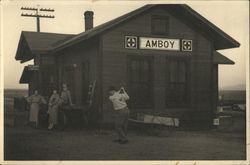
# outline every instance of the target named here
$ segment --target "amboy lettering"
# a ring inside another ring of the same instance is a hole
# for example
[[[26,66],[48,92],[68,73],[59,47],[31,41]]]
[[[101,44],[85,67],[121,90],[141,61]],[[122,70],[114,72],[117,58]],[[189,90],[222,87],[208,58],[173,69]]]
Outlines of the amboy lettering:
[[[140,37],[140,49],[152,49],[169,50],[180,50],[180,41],[177,39],[172,39],[156,38],[152,38]]]
[[[146,47],[153,48],[163,48],[161,47],[168,48],[173,48],[175,42],[173,41],[169,41],[155,40],[147,40]]]

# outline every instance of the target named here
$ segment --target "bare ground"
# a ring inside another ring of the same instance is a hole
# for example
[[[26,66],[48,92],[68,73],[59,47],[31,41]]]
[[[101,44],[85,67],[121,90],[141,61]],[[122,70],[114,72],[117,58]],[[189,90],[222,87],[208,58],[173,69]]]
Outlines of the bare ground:
[[[74,129],[69,129],[65,131],[50,131],[39,129],[34,129],[27,126],[20,122],[16,127],[5,126],[4,145],[4,159],[7,160],[246,160],[246,152],[245,133],[224,133],[216,131],[176,131],[168,137],[163,137],[151,136],[133,131],[129,131],[129,143],[123,145],[113,142],[116,136],[111,130],[105,130],[101,133],[97,133],[93,131]]]

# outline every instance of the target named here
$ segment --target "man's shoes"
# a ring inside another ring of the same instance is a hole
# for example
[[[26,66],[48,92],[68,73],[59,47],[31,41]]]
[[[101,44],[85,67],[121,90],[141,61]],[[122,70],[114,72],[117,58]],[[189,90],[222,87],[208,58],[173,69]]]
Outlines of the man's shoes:
[[[128,142],[128,140],[120,140],[120,142],[118,143],[123,144],[127,144]]]
[[[122,139],[116,139],[112,141],[115,142],[119,142],[120,144],[121,140]]]
[[[54,125],[53,124],[49,124],[48,130],[52,130],[54,127]]]

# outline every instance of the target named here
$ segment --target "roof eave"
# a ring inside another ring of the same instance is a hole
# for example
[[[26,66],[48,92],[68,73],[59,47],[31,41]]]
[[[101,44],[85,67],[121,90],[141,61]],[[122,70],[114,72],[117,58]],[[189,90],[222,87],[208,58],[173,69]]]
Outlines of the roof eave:
[[[24,34],[23,36],[23,32],[22,31],[18,45],[16,54],[15,59],[15,60],[20,61],[22,62],[20,63],[23,63],[30,60],[34,58],[34,55],[31,50],[26,40]]]
[[[125,14],[112,20],[95,27],[92,29],[90,29],[90,31],[96,29],[97,29],[97,32],[93,33],[88,33],[82,37],[80,37],[74,41],[74,38],[72,42],[69,40],[72,40],[72,38],[65,42],[60,45],[57,46],[54,50],[54,52],[60,51],[66,47],[71,46],[78,43],[86,40],[95,36],[99,35],[111,27],[113,27],[120,24],[120,23],[125,21],[128,20],[134,16],[138,14],[140,14],[145,11],[154,7],[158,5],[148,4],[133,11]],[[84,31],[86,32],[79,33],[76,37],[87,32],[89,31]],[[107,26],[100,28],[99,27],[104,25],[106,24]],[[112,22],[112,25],[110,25],[108,24]],[[131,14],[132,13],[134,14]]]
[[[17,49],[16,48],[17,52],[16,50],[15,60],[22,60],[20,53],[21,49],[21,44],[24,39],[23,32],[21,32],[21,33],[18,44]]]
[[[233,65],[236,63],[227,57],[216,51],[214,53],[214,59],[213,63],[216,64],[220,64]]]
[[[233,60],[232,62],[228,63],[230,62],[224,63],[215,63],[213,64],[222,65],[234,65],[235,63]]]
[[[217,34],[219,39],[220,40],[226,42],[227,42],[232,46],[219,45],[218,43],[218,48],[216,50],[226,49],[231,48],[235,48],[240,46],[240,43],[226,33],[218,27],[212,23],[200,14],[187,5],[181,5],[181,6],[189,11],[189,12],[193,13],[194,16],[209,27],[215,32],[217,32],[214,34]]]
[[[215,43],[215,50],[222,50],[227,49],[236,48],[240,47],[240,43],[237,42],[233,43],[231,42],[227,44],[221,44]]]
[[[23,70],[22,74],[19,81],[20,84],[29,84],[30,80],[31,82],[31,77],[33,72],[28,70],[28,66],[25,66]]]

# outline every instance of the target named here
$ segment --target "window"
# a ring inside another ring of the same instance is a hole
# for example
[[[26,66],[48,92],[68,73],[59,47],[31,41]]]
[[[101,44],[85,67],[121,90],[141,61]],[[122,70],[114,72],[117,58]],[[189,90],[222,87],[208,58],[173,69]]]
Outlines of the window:
[[[41,56],[41,64],[44,65],[54,65],[54,57],[46,56]]]
[[[152,26],[152,33],[155,34],[168,35],[169,29],[169,18],[165,16],[152,16],[152,22],[151,20]]]
[[[187,103],[187,77],[188,67],[188,63],[187,59],[180,59],[172,58],[168,58],[167,61],[167,78],[166,97],[166,103],[168,107],[178,107],[185,106]]]
[[[133,108],[151,108],[153,107],[152,80],[152,73],[151,58],[149,57],[130,57],[128,66],[129,70],[129,76],[128,74],[129,80],[129,88],[130,102],[130,106]]]
[[[42,90],[41,93],[43,96],[50,97],[50,96],[55,88],[56,87],[56,83],[55,79],[54,70],[55,69],[53,65],[52,67],[51,65],[49,66],[40,66],[40,71],[41,75],[40,77],[41,87]]]

